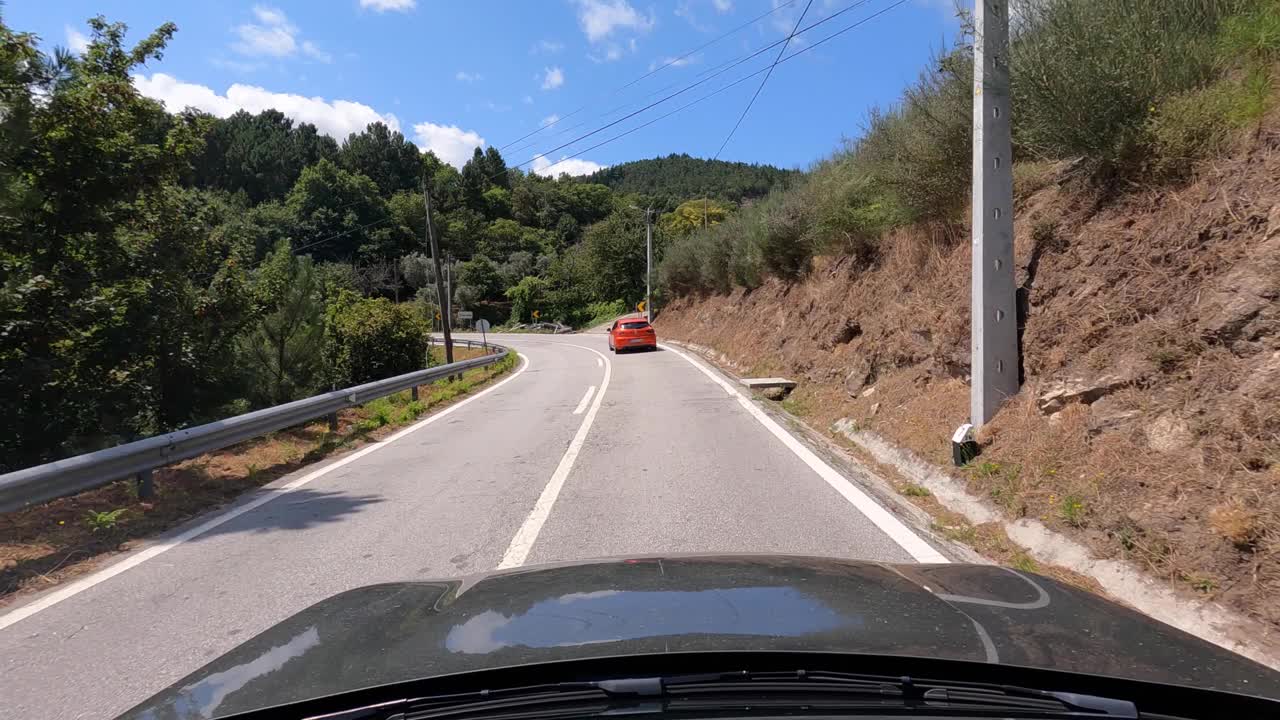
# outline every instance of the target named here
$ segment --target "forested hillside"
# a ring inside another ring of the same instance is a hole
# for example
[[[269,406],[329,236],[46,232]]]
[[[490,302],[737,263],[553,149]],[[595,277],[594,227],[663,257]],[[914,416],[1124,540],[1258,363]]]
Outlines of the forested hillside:
[[[658,198],[589,181],[555,180],[510,169],[497,149],[480,150],[459,170],[420,150],[394,129],[378,123],[339,141],[274,111],[218,117],[162,105],[138,94],[130,75],[161,56],[177,29],[168,23],[130,48],[124,25],[91,20],[94,38],[83,54],[44,55],[36,38],[0,25],[0,185],[0,371],[4,385],[0,406],[12,431],[0,436],[0,470],[11,469],[419,367],[427,334],[437,317],[435,277],[426,253],[424,190],[433,198],[433,223],[451,278],[452,306],[496,321],[527,320],[535,309],[543,318],[577,325],[621,313],[644,296],[644,207],[660,208],[656,237],[659,252],[669,239],[724,220],[733,205],[716,201],[679,204],[672,188]],[[705,175],[713,195],[736,197],[763,191],[778,171],[757,178]]]
[[[661,202],[675,204],[685,199],[707,197],[735,203],[763,197],[776,188],[784,187],[802,174],[798,171],[781,169],[773,166],[697,158],[684,154],[673,154],[665,157],[623,163],[600,170],[582,178],[586,182],[603,184],[621,193],[637,193],[649,195]]]

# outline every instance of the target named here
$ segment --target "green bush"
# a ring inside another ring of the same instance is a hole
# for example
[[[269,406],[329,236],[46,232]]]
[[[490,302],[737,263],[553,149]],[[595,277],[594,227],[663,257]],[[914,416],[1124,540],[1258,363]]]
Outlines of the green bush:
[[[395,304],[386,298],[364,299],[345,291],[327,307],[323,355],[333,383],[339,387],[358,384],[410,372],[423,366],[431,326],[415,304]]]
[[[1187,173],[1194,161],[1223,151],[1237,130],[1259,120],[1268,106],[1271,93],[1271,79],[1266,71],[1256,67],[1239,78],[1227,78],[1203,88],[1180,93],[1166,100],[1152,116],[1147,125],[1155,155],[1155,167],[1164,174],[1179,175]]]
[[[610,321],[627,312],[628,308],[624,301],[618,300],[588,303],[584,313],[587,318],[580,326],[586,327],[593,327]]]
[[[540,310],[539,305],[543,302],[547,287],[547,282],[540,278],[532,276],[526,276],[515,285],[506,290],[506,296],[513,302],[511,318],[512,322],[529,322],[532,318],[531,313],[535,310]],[[540,320],[549,319],[539,317]]]
[[[1024,27],[1011,50],[1015,141],[1020,150],[1045,158],[1082,158],[1103,176],[1141,167],[1144,163],[1145,129],[1152,107],[1163,98],[1198,87],[1213,77],[1216,67],[1215,35],[1222,20],[1253,4],[1247,0],[1022,0],[1018,11]]]
[[[762,264],[769,272],[783,278],[795,279],[807,271],[812,254],[810,230],[812,220],[807,195],[802,192],[793,192],[785,195],[765,211],[764,218],[765,231],[760,246]]]

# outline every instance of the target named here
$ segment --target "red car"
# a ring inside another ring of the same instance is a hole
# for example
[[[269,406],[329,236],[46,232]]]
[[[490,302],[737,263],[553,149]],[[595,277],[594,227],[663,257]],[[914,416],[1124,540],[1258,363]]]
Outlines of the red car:
[[[655,350],[657,346],[656,332],[645,317],[619,317],[612,325],[608,331],[608,341],[609,349],[616,353],[626,350],[635,349]]]

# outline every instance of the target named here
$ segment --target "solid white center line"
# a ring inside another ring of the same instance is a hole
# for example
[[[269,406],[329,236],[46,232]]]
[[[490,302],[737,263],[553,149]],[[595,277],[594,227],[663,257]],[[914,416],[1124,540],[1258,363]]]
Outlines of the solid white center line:
[[[507,569],[521,566],[526,560],[560,493],[600,408],[611,377],[611,363],[604,359],[604,374],[600,387],[584,419],[562,458],[531,512],[513,538],[497,569]],[[589,347],[568,343],[563,343],[595,353],[599,358],[604,358],[603,354]]]
[[[589,386],[584,396],[576,408],[573,412],[574,415],[580,415],[585,411],[592,396],[595,391],[596,387],[594,386]]]

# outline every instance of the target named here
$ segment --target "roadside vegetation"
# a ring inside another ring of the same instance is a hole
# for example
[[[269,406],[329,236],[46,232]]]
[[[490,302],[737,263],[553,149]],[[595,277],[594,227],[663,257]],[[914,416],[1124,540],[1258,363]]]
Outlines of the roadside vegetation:
[[[1004,519],[1043,525],[1088,547],[1099,558],[1124,560],[1196,598],[1215,601],[1259,622],[1259,632],[1280,627],[1280,428],[1280,296],[1279,95],[1280,4],[1258,0],[1021,0],[1013,48],[1014,236],[1022,389],[979,434],[982,455],[955,475]],[[838,434],[834,424],[880,435],[942,467],[951,466],[950,434],[969,418],[969,335],[970,49],[964,41],[943,52],[896,106],[871,113],[859,136],[793,186],[667,246],[660,270],[664,299],[657,326],[666,337],[698,343],[742,368],[762,367],[800,382],[789,400],[812,426]],[[982,528],[943,518],[940,531],[982,545]],[[899,490],[919,505],[934,502],[903,485]],[[1014,553],[1000,551],[1008,563],[1027,564]]]
[[[513,352],[494,365],[467,371],[457,379],[421,386],[416,402],[408,390],[339,412],[339,429],[332,433],[324,420],[275,433],[157,470],[154,475],[158,501],[139,502],[133,480],[126,480],[19,512],[7,513],[0,520],[0,606],[20,592],[41,590],[93,569],[99,561],[142,540],[232,501],[244,493],[329,456],[375,442],[431,413],[483,388],[489,382],[511,371],[519,362]],[[457,348],[454,357],[461,360],[480,355],[479,350]],[[432,347],[431,365],[444,363],[443,347]]]
[[[132,76],[162,56],[178,29],[169,22],[129,45],[125,25],[92,18],[92,41],[82,54],[50,49],[41,39],[0,24],[0,376],[0,410],[11,429],[0,437],[0,473],[422,367],[428,332],[440,322],[433,263],[423,252],[426,222],[423,189],[429,189],[455,310],[468,309],[494,323],[529,321],[531,313],[574,326],[589,324],[644,297],[644,207],[658,209],[657,243],[723,218],[729,210],[795,175],[774,168],[674,157],[608,170],[596,182],[534,175],[511,169],[496,148],[480,149],[459,169],[423,152],[392,128],[378,122],[346,138],[331,138],[274,110],[218,118],[185,108],[167,108],[139,94]],[[709,199],[696,210],[680,204],[679,194],[694,186]]]

